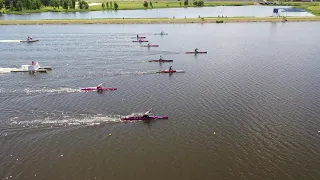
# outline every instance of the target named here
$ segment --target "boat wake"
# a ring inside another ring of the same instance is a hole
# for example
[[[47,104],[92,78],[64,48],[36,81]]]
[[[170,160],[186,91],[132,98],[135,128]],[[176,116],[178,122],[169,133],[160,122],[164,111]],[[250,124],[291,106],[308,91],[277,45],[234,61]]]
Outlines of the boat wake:
[[[89,126],[105,124],[110,123],[121,123],[120,117],[119,115],[115,115],[105,116],[101,114],[95,115],[82,114],[74,115],[70,115],[58,113],[51,113],[46,117],[33,120],[21,120],[25,118],[21,118],[15,117],[8,120],[8,124],[12,127],[11,128],[17,129],[30,128],[55,128],[62,127],[83,126]]]
[[[13,70],[17,70],[17,68],[0,68],[0,74],[4,74],[9,73]]]
[[[18,43],[22,40],[0,40],[0,43]]]
[[[80,90],[80,88],[77,89],[73,88],[66,88],[50,89],[45,88],[41,89],[34,89],[26,88],[22,91],[28,94],[46,93],[69,93],[80,92],[84,92]]]

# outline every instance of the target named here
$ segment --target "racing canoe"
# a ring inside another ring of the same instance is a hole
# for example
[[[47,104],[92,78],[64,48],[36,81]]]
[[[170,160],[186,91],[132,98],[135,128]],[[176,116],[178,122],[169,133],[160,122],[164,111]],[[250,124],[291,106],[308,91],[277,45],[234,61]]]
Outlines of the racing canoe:
[[[199,51],[196,53],[194,51],[192,52],[185,52],[186,54],[199,54],[208,53],[205,51]]]
[[[139,120],[157,120],[168,119],[168,116],[150,116],[147,118],[146,118],[142,116],[127,116],[119,118],[122,120],[132,120],[130,121]]]
[[[157,33],[153,35],[162,35],[160,36],[164,35],[168,35],[168,33]]]
[[[86,88],[81,88],[81,90],[88,91],[98,91],[98,88],[96,87],[84,87]],[[116,90],[118,89],[116,88],[106,88],[104,87],[99,90],[103,91]]]
[[[183,73],[186,71],[182,70],[169,70],[171,71],[167,70],[162,70],[157,72],[158,73]]]
[[[38,42],[40,40],[20,40],[20,42],[24,42],[29,43]]]
[[[173,60],[150,60],[147,62],[173,62]]]
[[[153,45],[149,44],[151,45],[143,45],[140,47],[159,47],[159,45]]]
[[[134,42],[150,42],[146,40],[133,40],[135,41],[131,41]]]

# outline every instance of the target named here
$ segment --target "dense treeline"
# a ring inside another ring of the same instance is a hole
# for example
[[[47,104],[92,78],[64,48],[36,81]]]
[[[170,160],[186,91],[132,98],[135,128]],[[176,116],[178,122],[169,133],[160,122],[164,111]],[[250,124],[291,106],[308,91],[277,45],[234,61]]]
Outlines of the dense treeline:
[[[76,0],[0,0],[0,9],[5,8],[8,10],[13,11],[32,10],[38,10],[43,6],[50,6],[54,8],[54,9],[57,8],[59,9],[60,7],[64,9],[75,9],[76,7]],[[83,0],[79,0],[78,3],[80,9],[88,9],[89,7],[88,3]]]

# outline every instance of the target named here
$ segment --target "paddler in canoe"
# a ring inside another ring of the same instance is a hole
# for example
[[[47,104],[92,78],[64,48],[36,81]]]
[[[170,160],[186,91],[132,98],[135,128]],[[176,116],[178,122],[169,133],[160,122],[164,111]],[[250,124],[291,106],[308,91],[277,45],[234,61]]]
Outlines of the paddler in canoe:
[[[139,40],[139,35],[137,33],[137,40]]]
[[[199,53],[198,52],[198,48],[195,49],[195,54]]]
[[[27,40],[28,42],[32,40],[33,38],[29,36],[28,35]]]
[[[172,71],[172,66],[169,67],[169,72]]]
[[[152,107],[150,110],[144,113],[143,118],[149,118],[149,117],[152,113],[153,109],[152,111]]]
[[[159,61],[163,60],[162,56],[160,55]]]
[[[97,91],[102,91],[102,87],[103,83],[100,83],[97,87]]]

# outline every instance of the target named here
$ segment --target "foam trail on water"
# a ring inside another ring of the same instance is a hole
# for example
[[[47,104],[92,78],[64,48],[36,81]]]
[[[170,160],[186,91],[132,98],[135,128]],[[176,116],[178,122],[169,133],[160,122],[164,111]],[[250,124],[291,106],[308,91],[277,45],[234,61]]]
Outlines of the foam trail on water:
[[[0,74],[10,73],[12,70],[17,70],[17,68],[0,68]]]
[[[21,41],[22,40],[0,40],[0,43],[17,43]]]

